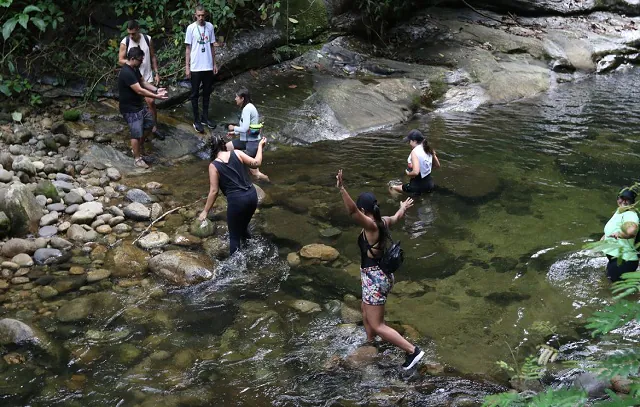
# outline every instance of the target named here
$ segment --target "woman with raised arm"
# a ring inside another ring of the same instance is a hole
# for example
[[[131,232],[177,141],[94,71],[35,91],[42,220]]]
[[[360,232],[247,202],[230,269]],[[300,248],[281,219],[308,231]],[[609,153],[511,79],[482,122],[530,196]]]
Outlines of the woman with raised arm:
[[[358,237],[357,243],[360,249],[361,257],[362,311],[363,321],[367,336],[367,341],[373,341],[376,335],[400,348],[406,352],[406,359],[402,367],[407,370],[415,366],[424,355],[420,348],[410,343],[395,330],[385,324],[384,319],[385,302],[394,282],[394,274],[387,274],[379,267],[379,261],[384,251],[388,233],[387,229],[404,216],[407,209],[413,205],[413,200],[409,198],[400,203],[400,209],[392,216],[381,216],[380,209],[373,193],[367,192],[360,195],[355,203],[344,187],[342,170],[339,170],[336,179],[344,204],[355,223],[362,226],[363,230]]]
[[[210,188],[205,207],[197,219],[204,221],[217,198],[219,190],[226,196],[228,204],[227,216],[230,244],[230,255],[239,249],[241,243],[250,237],[248,227],[250,221],[257,207],[258,199],[256,190],[249,178],[246,167],[253,168],[258,168],[262,160],[262,151],[267,139],[262,138],[257,147],[255,158],[249,156],[241,151],[227,151],[224,140],[219,137],[214,137],[211,142],[211,162],[209,166],[209,174]]]

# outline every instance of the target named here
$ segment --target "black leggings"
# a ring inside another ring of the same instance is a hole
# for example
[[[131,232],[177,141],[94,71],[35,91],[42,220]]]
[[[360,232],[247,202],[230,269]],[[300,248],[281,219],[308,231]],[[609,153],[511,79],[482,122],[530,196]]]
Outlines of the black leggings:
[[[227,212],[227,220],[229,232],[230,244],[230,255],[239,249],[241,242],[250,238],[248,227],[250,221],[257,207],[258,201],[257,193],[253,185],[252,188],[245,192],[239,192],[231,194],[227,198],[228,203]]]
[[[611,282],[615,282],[621,280],[621,275],[625,273],[632,272],[636,271],[639,264],[639,260],[633,261],[624,261],[618,265],[618,259],[610,256],[606,256],[610,259],[607,265],[607,276]]]
[[[202,119],[207,119],[208,117],[209,102],[213,84],[214,76],[213,71],[201,71],[197,72],[191,72],[191,92],[190,96],[195,124],[198,123],[200,118],[198,109],[199,89],[202,84],[203,92],[202,96],[203,102]]]

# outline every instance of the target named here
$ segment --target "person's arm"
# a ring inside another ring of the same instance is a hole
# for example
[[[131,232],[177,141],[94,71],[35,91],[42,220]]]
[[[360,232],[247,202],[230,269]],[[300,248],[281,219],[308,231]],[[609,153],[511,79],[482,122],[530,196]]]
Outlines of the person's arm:
[[[405,170],[406,174],[412,178],[418,176],[420,173],[420,165],[419,160],[417,156],[413,150],[411,153],[411,159],[412,167],[411,171]]]
[[[190,67],[191,51],[190,33],[189,26],[186,31],[185,36],[186,51],[185,52],[185,75],[187,79],[190,79],[191,75]]]
[[[358,209],[356,204],[346,190],[344,186],[342,175],[342,170],[339,170],[336,176],[337,181],[336,185],[339,190],[345,206],[349,214],[354,220],[356,223],[368,231],[375,232],[377,229],[375,222]]]
[[[216,168],[214,164],[210,162],[209,167],[209,175],[210,187],[205,206],[203,210],[198,217],[199,221],[203,221],[206,219],[209,212],[213,206],[217,198],[219,191],[219,176]]]
[[[134,92],[142,96],[157,99],[168,99],[166,89],[162,88],[158,88],[141,79],[141,81],[130,86]]]
[[[152,68],[154,72],[154,85],[158,86],[160,80],[158,62],[153,45],[153,43],[151,37],[149,37],[149,51],[151,59],[151,62]]]
[[[618,239],[628,239],[635,238],[638,232],[639,227],[637,223],[631,221],[623,223],[620,232],[616,232],[609,236]]]
[[[388,217],[382,217],[386,222],[388,227],[392,226],[392,225],[397,223],[405,214],[407,209],[413,206],[414,202],[412,198],[407,198],[406,200],[401,202],[399,208],[396,213],[392,216]]]
[[[266,138],[262,138],[259,143],[257,153],[255,158],[251,157],[242,151],[240,150],[235,150],[231,153],[235,152],[238,157],[243,164],[249,167],[254,169],[260,167],[262,162],[263,148],[266,143]]]
[[[215,50],[215,34],[214,29],[212,24],[211,32],[212,34],[210,40],[211,52],[212,56],[213,68],[213,72],[215,76],[218,72],[218,68],[215,59],[216,55]]]
[[[127,52],[125,43],[121,43],[119,49],[118,59],[118,63],[121,67],[122,66],[127,62],[126,53]]]
[[[242,111],[241,125],[239,126],[233,126],[233,132],[236,134],[245,134],[249,130],[250,124],[250,109],[246,106],[245,106]]]
[[[441,167],[441,165],[434,149],[432,156],[433,159],[432,166],[435,170],[436,169]]]

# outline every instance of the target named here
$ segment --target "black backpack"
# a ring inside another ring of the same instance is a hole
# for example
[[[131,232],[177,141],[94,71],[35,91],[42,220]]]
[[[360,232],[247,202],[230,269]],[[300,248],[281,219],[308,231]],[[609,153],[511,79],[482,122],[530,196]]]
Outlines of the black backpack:
[[[126,45],[125,54],[128,53],[130,40],[130,36],[128,35],[127,34],[126,41]],[[147,45],[147,47],[150,47],[149,44],[150,41],[148,36],[146,34],[142,34]]]
[[[400,246],[400,241],[394,242],[391,236],[390,231],[387,227],[386,231],[386,235],[391,245],[386,249],[384,251],[378,262],[380,269],[387,274],[395,273],[399,269],[402,264],[404,260],[404,254],[403,250]]]

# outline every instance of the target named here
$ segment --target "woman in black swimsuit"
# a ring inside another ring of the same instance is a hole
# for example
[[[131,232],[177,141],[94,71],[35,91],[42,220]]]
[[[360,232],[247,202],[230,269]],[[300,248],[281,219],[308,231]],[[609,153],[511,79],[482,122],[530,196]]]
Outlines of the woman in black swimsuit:
[[[227,199],[228,205],[227,216],[230,244],[230,255],[238,250],[241,242],[249,238],[248,225],[257,207],[258,198],[256,190],[249,178],[246,166],[250,168],[257,168],[261,165],[263,148],[266,143],[266,138],[261,138],[255,158],[249,156],[241,151],[235,150],[231,152],[226,151],[225,141],[216,136],[211,143],[211,161],[209,168],[210,189],[204,209],[198,217],[200,221],[205,220],[209,211],[213,206],[217,198],[220,188]]]
[[[382,217],[375,196],[369,192],[361,194],[355,203],[344,187],[342,176],[342,169],[336,176],[337,186],[340,190],[345,206],[350,215],[357,224],[364,228],[358,238],[361,255],[361,266],[362,300],[361,307],[364,325],[367,336],[367,341],[373,341],[377,334],[384,340],[397,346],[406,352],[406,359],[402,367],[407,370],[415,366],[424,355],[420,348],[410,343],[395,330],[384,323],[384,313],[387,296],[391,290],[394,280],[393,274],[387,274],[379,267],[379,260],[385,248],[387,228],[396,223],[403,217],[407,209],[413,205],[413,200],[410,198],[400,203],[400,207],[395,215]]]

